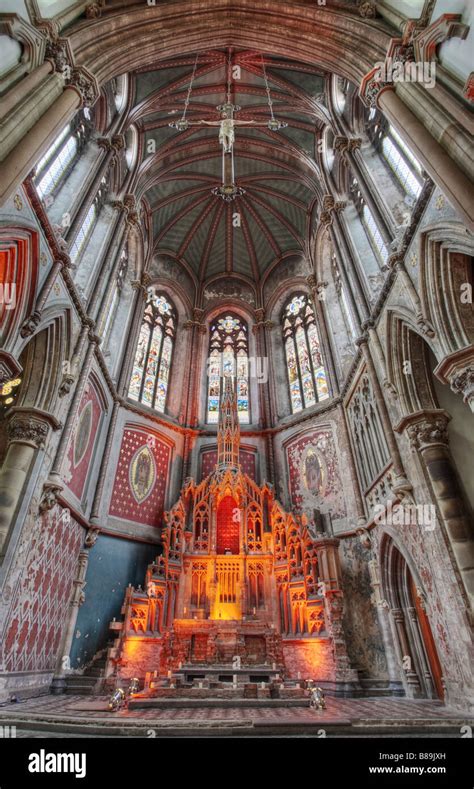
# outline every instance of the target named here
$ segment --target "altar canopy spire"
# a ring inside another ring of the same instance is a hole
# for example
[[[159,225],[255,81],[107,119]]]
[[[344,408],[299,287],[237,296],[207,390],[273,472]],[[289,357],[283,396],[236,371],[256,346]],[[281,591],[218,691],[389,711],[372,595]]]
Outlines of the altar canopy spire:
[[[230,375],[224,375],[221,381],[222,392],[220,404],[217,445],[218,443],[217,469],[231,468],[236,469],[240,469],[239,462],[240,428],[237,408],[236,385],[236,380]]]

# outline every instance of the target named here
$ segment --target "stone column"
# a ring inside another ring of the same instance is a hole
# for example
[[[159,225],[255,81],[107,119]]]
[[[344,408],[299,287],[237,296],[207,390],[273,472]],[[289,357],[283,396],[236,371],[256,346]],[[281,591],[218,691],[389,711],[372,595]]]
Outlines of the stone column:
[[[97,481],[90,517],[90,522],[95,525],[99,525],[99,515],[103,492],[108,470],[112,447],[116,438],[115,433],[116,425],[121,403],[119,399],[114,401],[113,409],[108,429],[107,436],[101,463],[98,480]]]
[[[21,328],[20,333],[22,337],[28,337],[34,333],[41,319],[43,309],[50,294],[57,276],[62,268],[69,266],[65,260],[56,259],[53,263],[37,297],[33,312],[30,315],[24,322]]]
[[[318,332],[320,338],[323,358],[327,369],[330,386],[329,385],[330,392],[333,396],[337,396],[340,392],[332,348],[329,337],[323,308],[321,302],[325,302],[325,298],[321,298],[321,294],[324,296],[327,283],[318,282],[315,275],[311,274],[306,279],[311,291],[313,306],[315,312]]]
[[[406,627],[404,612],[398,608],[393,608],[391,612],[398,637],[399,646],[402,654],[400,656],[402,660],[408,658],[409,662],[407,668],[403,668],[402,662],[402,670],[404,670],[408,687],[415,698],[421,696],[421,688],[419,678],[413,666],[414,665],[413,658],[410,648]]]
[[[432,136],[424,125],[407,106],[390,85],[385,85],[375,78],[371,71],[364,79],[361,89],[361,94],[369,105],[378,106],[391,124],[405,142],[433,180],[441,189],[464,220],[470,230],[474,230],[474,193],[471,182],[442,146]]]
[[[458,480],[457,473],[449,449],[449,442],[447,426],[450,419],[449,414],[441,409],[417,411],[403,418],[396,427],[398,433],[406,432],[412,447],[417,451],[422,467],[429,482],[450,542],[451,547],[472,609],[474,600],[474,527]]]
[[[71,437],[75,428],[79,408],[84,390],[89,374],[95,349],[101,340],[93,333],[89,326],[83,326],[82,335],[79,341],[80,344],[85,342],[86,332],[89,343],[87,349],[66,420],[57,449],[54,461],[48,480],[45,485],[45,490],[51,490],[55,493],[59,492],[62,488],[61,469]],[[48,500],[43,508],[48,509],[52,504],[52,500],[49,495]]]
[[[265,312],[263,308],[258,308],[255,312],[255,317],[256,321],[253,327],[253,331],[256,337],[256,342],[257,352],[260,358],[267,360],[267,368],[269,371],[269,358],[266,333],[274,328],[274,324],[272,321],[265,319]],[[261,423],[264,428],[270,428],[273,422],[269,391],[269,383],[268,380],[261,383],[256,382],[259,387],[259,399]],[[275,479],[275,470],[273,440],[272,434],[267,432],[265,437],[266,447],[266,458],[267,462],[266,477],[269,482],[273,484]]]
[[[97,141],[98,146],[103,149],[105,153],[98,165],[92,182],[87,190],[86,194],[82,196],[79,207],[67,231],[66,238],[69,244],[73,242],[98,191],[102,180],[106,174],[108,169],[116,158],[118,151],[124,147],[125,143],[124,139],[122,135],[116,135],[110,140],[106,138],[99,138]]]
[[[51,427],[54,431],[59,428],[60,424],[52,415],[39,409],[18,407],[13,409],[7,425],[8,442],[6,456],[0,471],[0,557],[4,556],[6,550],[8,537],[12,527],[25,484],[29,476],[37,451],[44,447]]]
[[[366,524],[366,516],[364,503],[361,490],[352,448],[347,421],[347,412],[343,405],[340,407],[341,413],[341,421],[345,442],[347,449],[347,457],[353,485],[353,492],[356,506],[357,518],[357,524],[360,529]]]
[[[58,653],[55,672],[51,686],[51,692],[56,695],[66,692],[66,679],[71,670],[70,663],[70,653],[75,631],[79,609],[85,601],[84,588],[86,584],[85,580],[89,558],[89,550],[95,544],[98,534],[96,530],[90,529],[86,535],[83,549],[79,552],[76,574],[73,584],[72,594],[69,605],[69,610]]]

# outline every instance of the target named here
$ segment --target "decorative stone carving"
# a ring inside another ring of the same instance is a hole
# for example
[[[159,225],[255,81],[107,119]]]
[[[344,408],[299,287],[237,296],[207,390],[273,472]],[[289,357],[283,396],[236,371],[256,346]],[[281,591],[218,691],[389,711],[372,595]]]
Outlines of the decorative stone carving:
[[[32,335],[35,331],[40,322],[41,318],[41,314],[39,311],[35,311],[25,320],[20,330],[21,337],[25,338]]]
[[[376,3],[372,0],[361,0],[358,6],[358,10],[361,17],[370,19],[377,17],[377,12]]]
[[[469,346],[451,354],[441,361],[434,371],[437,378],[444,384],[449,384],[453,392],[462,395],[464,401],[474,412],[474,346]]]
[[[46,59],[51,62],[56,72],[60,74],[67,82],[71,78],[74,66],[73,55],[69,39],[53,37],[47,42],[46,49]]]
[[[63,489],[62,485],[57,484],[52,482],[46,482],[43,487],[43,492],[41,500],[39,506],[39,510],[41,513],[49,511],[53,508],[57,502],[58,497]]]
[[[340,135],[335,137],[333,146],[334,150],[339,153],[344,161],[347,161],[347,154],[355,150],[360,148],[362,142],[361,138],[350,138]]]
[[[447,426],[451,417],[444,411],[440,409],[429,411],[421,411],[404,418],[395,429],[399,432],[405,429],[409,438],[411,445],[414,449],[422,450],[426,447],[431,445],[440,444],[447,446],[449,442]]]
[[[33,418],[27,415],[14,415],[8,424],[7,431],[9,443],[25,443],[36,448],[43,448],[48,434],[48,425],[44,422]]]
[[[89,528],[85,536],[84,543],[85,548],[92,548],[95,544],[97,540],[100,533],[100,529],[96,528]]]
[[[188,329],[197,328],[198,332],[203,334],[207,331],[205,323],[203,322],[204,310],[197,308],[193,308],[193,315],[192,319],[186,321],[183,325],[184,328]]]
[[[466,39],[470,27],[462,22],[462,14],[451,13],[442,14],[430,25],[421,31],[417,30],[412,37],[415,59],[420,62],[430,61],[436,59],[436,51],[438,46],[442,43],[452,38]]]
[[[84,67],[74,67],[71,76],[68,81],[68,85],[76,89],[81,98],[81,103],[82,107],[90,107],[94,105],[98,98],[100,93],[98,83],[95,77]]]

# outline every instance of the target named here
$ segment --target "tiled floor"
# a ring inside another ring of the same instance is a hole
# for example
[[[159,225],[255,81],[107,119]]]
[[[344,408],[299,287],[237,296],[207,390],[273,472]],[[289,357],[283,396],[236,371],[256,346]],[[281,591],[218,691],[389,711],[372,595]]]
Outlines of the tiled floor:
[[[105,705],[108,697],[68,696],[44,696],[19,703],[0,706],[0,718],[9,717],[34,719],[49,718],[74,720],[80,723],[119,720],[133,722],[153,720],[163,724],[174,721],[234,721],[238,723],[244,721],[302,721],[314,722],[316,718],[329,722],[349,721],[386,722],[399,721],[404,722],[417,721],[462,720],[467,723],[474,722],[473,716],[446,707],[437,702],[424,700],[392,699],[379,698],[373,699],[345,699],[326,697],[326,710],[318,712],[302,707],[288,707],[192,708],[137,710],[129,711],[125,709],[115,713],[107,712]]]

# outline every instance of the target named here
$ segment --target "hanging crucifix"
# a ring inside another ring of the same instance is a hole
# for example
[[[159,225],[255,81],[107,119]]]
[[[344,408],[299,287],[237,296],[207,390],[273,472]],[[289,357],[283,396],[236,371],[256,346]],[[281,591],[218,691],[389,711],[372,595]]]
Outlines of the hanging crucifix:
[[[234,115],[242,108],[231,101],[231,71],[232,67],[231,56],[229,52],[227,83],[227,101],[216,108],[220,113],[220,120],[213,121],[203,120],[188,121],[185,116],[189,102],[197,64],[197,55],[185,103],[183,115],[181,119],[168,124],[179,131],[187,130],[191,126],[213,126],[219,128],[219,142],[222,147],[222,184],[212,189],[212,193],[221,197],[228,202],[232,201],[238,196],[245,193],[245,190],[235,184],[234,149],[236,127],[265,127],[273,131],[277,131],[287,126],[286,123],[275,118],[273,112],[273,104],[270,93],[264,62],[262,57],[263,73],[270,112],[270,119],[265,122],[253,120],[237,120]]]

